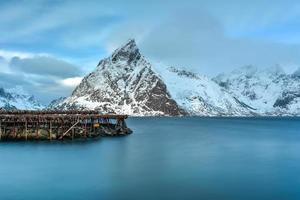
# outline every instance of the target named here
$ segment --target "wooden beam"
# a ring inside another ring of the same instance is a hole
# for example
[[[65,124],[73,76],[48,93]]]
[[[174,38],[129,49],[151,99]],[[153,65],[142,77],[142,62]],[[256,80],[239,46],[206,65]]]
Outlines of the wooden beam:
[[[74,127],[79,123],[79,120],[74,124],[65,132],[63,134],[60,138],[60,139],[64,139],[62,138]]]

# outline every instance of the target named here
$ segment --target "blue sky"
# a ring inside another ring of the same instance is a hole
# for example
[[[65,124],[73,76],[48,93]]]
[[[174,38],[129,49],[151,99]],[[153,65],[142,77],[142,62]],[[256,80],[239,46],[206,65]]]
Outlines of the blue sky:
[[[181,1],[158,0],[148,1],[129,0],[125,1],[116,0],[104,1],[56,1],[29,0],[25,1],[0,1],[0,84],[4,87],[11,87],[15,85],[21,85],[34,94],[45,103],[60,96],[68,95],[84,75],[94,69],[99,60],[108,55],[116,48],[132,37],[136,40],[143,54],[150,59],[170,65],[182,67],[207,75],[211,77],[222,72],[227,72],[241,66],[251,64],[263,68],[281,65],[286,72],[291,72],[300,66],[300,3],[296,1],[254,1],[203,1],[199,0]]]

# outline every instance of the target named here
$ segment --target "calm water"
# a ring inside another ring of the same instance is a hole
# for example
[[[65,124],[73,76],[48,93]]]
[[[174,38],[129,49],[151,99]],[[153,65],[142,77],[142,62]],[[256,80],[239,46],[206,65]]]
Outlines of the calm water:
[[[214,200],[221,199],[300,199],[300,119],[236,119],[182,118],[139,118],[128,120],[128,125],[134,130],[134,134],[126,137],[110,138],[105,138],[94,141],[80,142],[22,142],[0,143],[0,200],[14,199],[38,200],[53,199],[73,200],[80,199],[88,200],[113,199],[210,199]]]

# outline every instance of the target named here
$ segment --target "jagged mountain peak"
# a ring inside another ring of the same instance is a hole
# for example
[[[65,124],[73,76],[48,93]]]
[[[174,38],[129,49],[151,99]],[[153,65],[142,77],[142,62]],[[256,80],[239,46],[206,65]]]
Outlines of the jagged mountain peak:
[[[135,39],[129,39],[127,42],[122,45],[120,45],[122,46],[115,51],[121,50],[126,51],[128,51],[133,49],[137,49],[138,48],[136,43]]]
[[[196,115],[206,115],[210,116],[221,115],[250,115],[252,111],[240,101],[233,97],[214,82],[207,77],[181,68],[169,67],[165,65],[153,62],[149,62],[140,52],[134,40],[130,40],[113,52],[112,55],[100,61],[99,64],[94,71],[86,76],[73,92],[71,96],[61,101],[54,102],[53,107],[60,109],[95,109],[105,113],[115,112],[116,113],[142,116],[149,115],[183,115],[187,114]]]
[[[142,56],[136,43],[134,39],[130,39],[123,45],[122,46],[115,50],[109,58],[110,62],[114,63],[115,64],[120,64],[125,63],[130,65],[132,63],[136,63]],[[101,60],[98,65],[99,66],[105,61],[103,60]]]
[[[240,116],[263,115],[299,115],[300,111],[300,83],[299,79],[286,74],[278,64],[268,68],[259,67],[252,65],[248,65],[235,70],[228,74],[224,73],[219,75],[212,80],[208,77],[181,68],[166,66],[161,63],[149,62],[141,53],[135,41],[131,39],[117,49],[108,57],[101,60],[94,71],[86,76],[69,97],[54,101],[49,107],[59,109],[93,109],[98,110],[104,113],[113,113],[126,114],[138,116],[157,115],[186,115],[184,114],[207,116]],[[293,74],[300,77],[300,70]]]
[[[112,53],[112,55],[100,61],[98,65],[94,71],[83,78],[82,82],[76,87],[71,96],[60,102],[58,102],[58,108],[65,109],[73,108],[82,109],[95,109],[107,113],[114,112],[122,114],[139,115],[180,115],[185,113],[172,98],[169,93],[165,84],[153,69],[151,64],[141,55],[137,46],[134,40],[130,40],[124,45],[123,45]]]

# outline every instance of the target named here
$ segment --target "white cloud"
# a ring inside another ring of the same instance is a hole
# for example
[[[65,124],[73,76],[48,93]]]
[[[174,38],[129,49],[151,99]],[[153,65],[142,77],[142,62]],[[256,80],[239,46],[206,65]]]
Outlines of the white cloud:
[[[72,78],[68,78],[61,80],[59,80],[59,83],[66,87],[71,87],[73,89],[78,85],[79,85],[83,78],[84,77],[70,77]]]
[[[3,87],[7,89],[15,87],[15,85],[21,85],[26,90],[40,99],[42,103],[47,104],[55,98],[69,95],[74,88],[80,81],[83,78],[78,76],[82,74],[78,67],[61,59],[53,57],[43,53],[38,53],[38,54],[29,52],[0,50],[0,87]]]
[[[78,67],[72,64],[57,58],[46,56],[33,56],[35,57],[28,58],[24,58],[22,59],[18,57],[13,57],[10,62],[10,69],[14,71],[15,70],[24,72],[24,73],[41,75],[50,76],[63,77],[63,78],[72,76],[79,75],[81,72]]]

